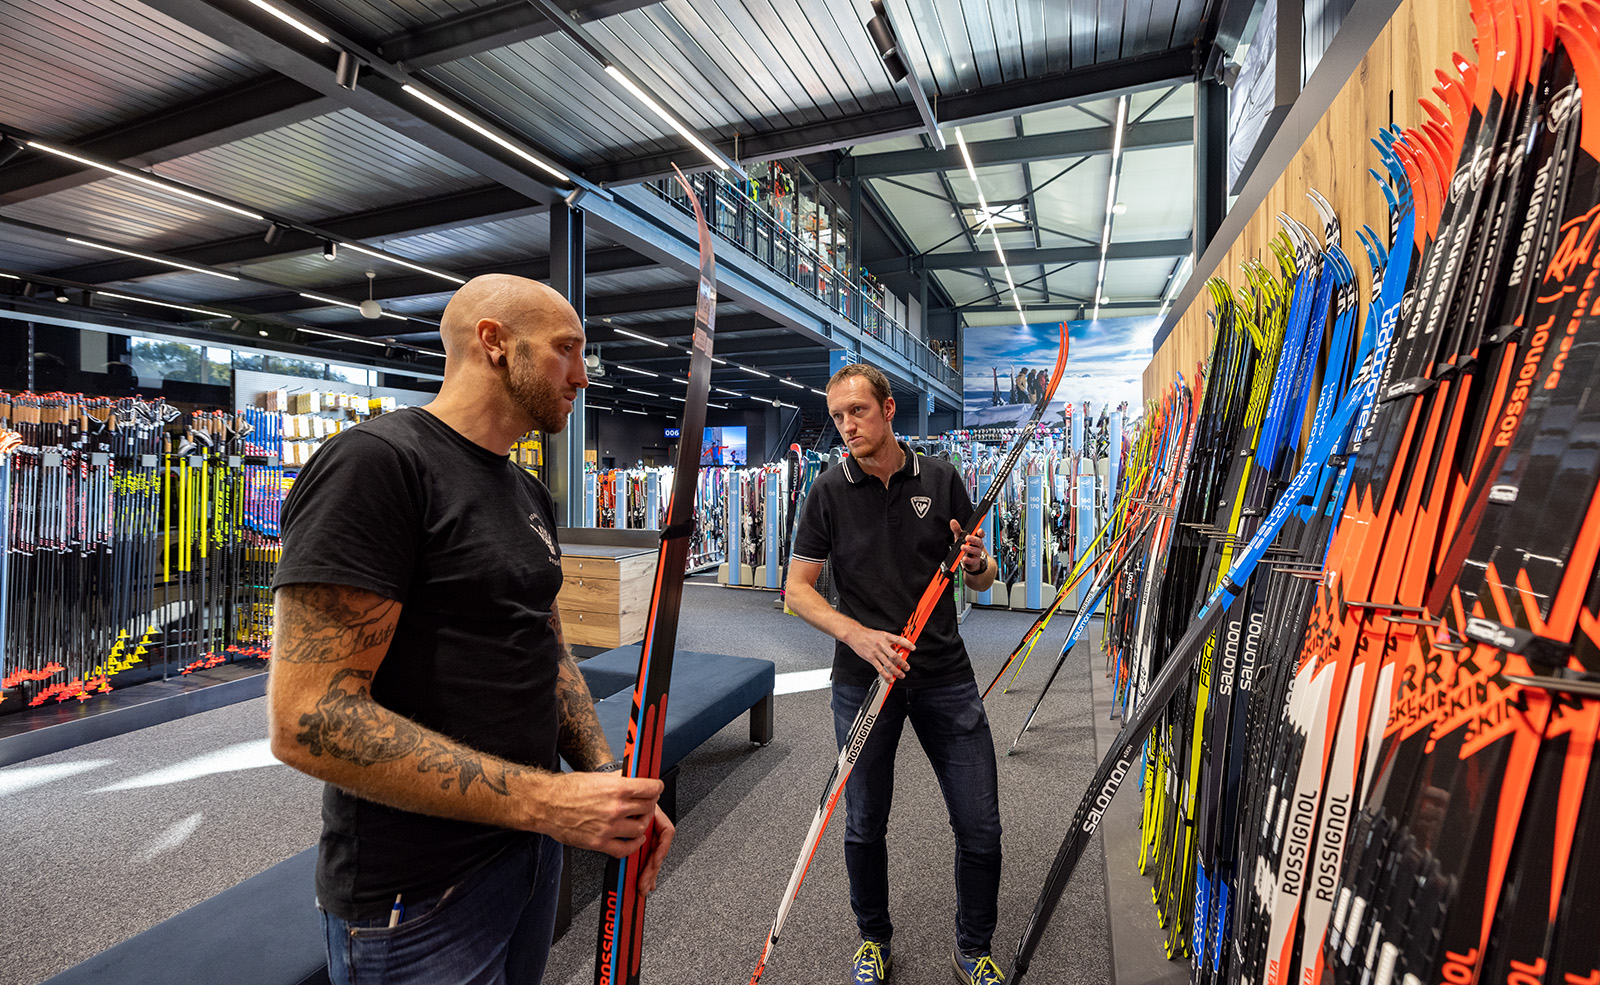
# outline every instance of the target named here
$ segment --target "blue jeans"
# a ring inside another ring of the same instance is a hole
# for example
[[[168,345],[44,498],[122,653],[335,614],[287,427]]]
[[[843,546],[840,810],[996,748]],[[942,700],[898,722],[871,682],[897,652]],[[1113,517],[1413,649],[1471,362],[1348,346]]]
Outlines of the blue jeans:
[[[891,939],[886,834],[893,793],[896,749],[905,723],[908,718],[939,779],[955,840],[956,942],[967,953],[988,952],[996,922],[1001,866],[1001,827],[998,804],[996,759],[989,723],[974,680],[956,684],[916,689],[893,688],[846,784],[845,861],[851,888],[851,903],[863,939],[886,943]],[[835,682],[831,693],[837,742],[842,747],[869,688]]]
[[[542,978],[551,944],[562,861],[561,845],[541,834],[497,856],[440,894],[420,900],[402,900],[404,915],[397,927],[389,928],[389,915],[348,922],[322,910],[329,961],[329,977],[335,985],[536,985]]]

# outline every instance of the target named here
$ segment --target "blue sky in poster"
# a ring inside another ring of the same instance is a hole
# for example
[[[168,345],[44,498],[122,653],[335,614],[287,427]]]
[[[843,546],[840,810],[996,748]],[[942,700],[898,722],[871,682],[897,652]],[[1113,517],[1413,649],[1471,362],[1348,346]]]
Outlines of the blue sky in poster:
[[[1070,353],[1065,372],[1045,421],[1059,425],[1063,406],[1069,401],[1076,405],[1089,401],[1093,415],[1127,400],[1133,418],[1142,414],[1142,373],[1152,356],[1152,342],[1159,321],[1152,316],[1069,322]],[[1058,350],[1059,322],[1023,325],[975,326],[966,328],[963,343],[964,427],[1002,426],[1024,422],[1032,410],[1027,404],[1007,405],[1012,374],[1022,369],[1051,371]],[[995,376],[999,377],[1000,405],[994,404]]]

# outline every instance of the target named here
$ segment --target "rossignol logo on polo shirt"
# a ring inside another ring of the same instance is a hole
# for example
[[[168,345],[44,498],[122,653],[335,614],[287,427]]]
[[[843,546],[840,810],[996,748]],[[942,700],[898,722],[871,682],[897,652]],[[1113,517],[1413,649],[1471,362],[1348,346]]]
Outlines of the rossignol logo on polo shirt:
[[[926,496],[912,496],[910,500],[911,505],[919,518],[925,518],[927,515],[931,506],[931,498]]]

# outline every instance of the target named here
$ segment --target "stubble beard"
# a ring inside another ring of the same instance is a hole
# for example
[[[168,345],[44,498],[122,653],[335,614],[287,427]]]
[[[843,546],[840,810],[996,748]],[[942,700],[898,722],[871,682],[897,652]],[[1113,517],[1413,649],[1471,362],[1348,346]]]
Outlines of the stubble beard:
[[[568,421],[568,412],[562,408],[563,397],[558,386],[533,370],[530,344],[520,340],[516,346],[516,356],[507,375],[506,386],[513,403],[532,420],[534,429],[553,434],[564,430]]]

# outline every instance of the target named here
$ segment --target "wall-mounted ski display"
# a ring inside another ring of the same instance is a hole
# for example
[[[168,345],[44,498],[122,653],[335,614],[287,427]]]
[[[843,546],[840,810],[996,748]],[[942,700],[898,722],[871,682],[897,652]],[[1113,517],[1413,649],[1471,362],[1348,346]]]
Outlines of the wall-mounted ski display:
[[[1582,93],[1600,91],[1600,9],[1585,0],[1476,0],[1479,64],[1457,57],[1415,129],[1387,129],[1374,143],[1392,216],[1387,234],[1358,230],[1375,287],[1359,329],[1355,270],[1341,253],[1338,221],[1322,203],[1320,237],[1286,222],[1274,272],[1252,266],[1241,289],[1214,282],[1208,297],[1216,331],[1171,541],[1114,591],[1105,632],[1127,702],[1124,728],[1080,805],[1019,944],[1011,981],[1021,981],[1058,899],[1110,800],[1129,773],[1145,781],[1142,852],[1171,955],[1189,957],[1195,983],[1383,985],[1600,981],[1594,878],[1600,875],[1600,774],[1593,754],[1600,713],[1600,497],[1600,250],[1600,113],[1587,108]],[[1302,452],[1308,392],[1316,395]]]

